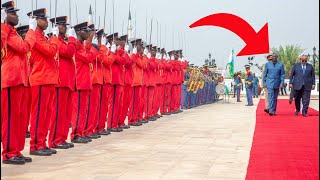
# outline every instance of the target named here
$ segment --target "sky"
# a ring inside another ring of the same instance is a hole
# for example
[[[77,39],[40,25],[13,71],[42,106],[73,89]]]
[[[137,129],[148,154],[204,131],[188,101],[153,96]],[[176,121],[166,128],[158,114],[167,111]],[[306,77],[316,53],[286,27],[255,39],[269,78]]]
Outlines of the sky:
[[[189,25],[201,18],[216,13],[228,13],[236,15],[247,21],[257,32],[268,22],[269,28],[269,37],[270,47],[277,47],[292,44],[301,46],[308,53],[312,54],[312,49],[314,46],[319,49],[319,0],[201,0],[193,1],[179,0],[131,0],[130,7],[134,26],[136,21],[136,34],[138,38],[146,39],[146,26],[148,33],[148,41],[149,43],[151,17],[153,21],[151,44],[160,45],[168,51],[175,49],[183,49],[185,57],[189,62],[201,67],[210,52],[218,67],[225,68],[232,48],[236,55],[245,45],[242,39],[230,31],[219,27],[210,26],[206,27],[199,27],[190,29]],[[107,5],[105,18],[106,30],[110,35],[113,31],[126,34],[126,29],[128,20],[129,0],[114,0],[114,19],[113,16],[113,0],[106,0]],[[100,28],[103,28],[105,0],[71,0],[71,25],[77,24],[76,11],[76,3],[78,14],[78,23],[88,21],[89,4],[92,4],[92,10],[96,12],[98,21],[100,15]],[[55,1],[57,1],[57,16],[69,15],[69,0],[51,0],[51,8],[52,12],[50,14],[50,0],[34,0],[33,9],[40,8],[47,8],[47,14],[55,17]],[[19,9],[20,23],[24,25],[28,23],[28,17],[25,15],[32,10],[32,0],[14,0]],[[248,63],[248,56],[244,56],[235,58],[235,71],[244,71],[244,65]],[[256,55],[253,62],[260,64],[265,63],[265,55]],[[252,72],[259,71],[253,68]],[[161,41],[159,40],[161,30]],[[3,3],[8,0],[2,0]]]

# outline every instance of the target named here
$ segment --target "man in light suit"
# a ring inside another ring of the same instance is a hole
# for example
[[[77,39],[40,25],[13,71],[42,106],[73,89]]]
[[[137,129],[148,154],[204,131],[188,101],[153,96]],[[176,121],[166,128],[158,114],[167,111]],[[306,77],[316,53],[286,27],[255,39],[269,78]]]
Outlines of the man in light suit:
[[[279,92],[279,88],[283,87],[285,75],[284,65],[279,61],[278,60],[278,55],[274,52],[272,55],[272,61],[269,61],[265,66],[265,68],[263,76],[263,81],[268,90],[269,112],[269,115],[272,116],[276,115],[277,100]]]
[[[295,92],[295,103],[296,109],[295,114],[296,116],[300,112],[301,100],[302,98],[302,105],[303,103],[302,111],[302,115],[307,118],[307,113],[310,101],[311,90],[315,90],[315,74],[313,66],[311,64],[307,63],[308,59],[308,55],[302,55],[300,58],[301,62],[294,65],[290,74],[290,85],[289,85]]]

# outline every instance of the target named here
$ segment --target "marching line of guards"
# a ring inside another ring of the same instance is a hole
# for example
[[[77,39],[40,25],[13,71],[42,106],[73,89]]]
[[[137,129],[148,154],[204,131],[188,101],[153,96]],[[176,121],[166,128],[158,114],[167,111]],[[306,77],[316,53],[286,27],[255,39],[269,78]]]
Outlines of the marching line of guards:
[[[87,143],[111,132],[120,132],[133,126],[138,126],[166,115],[174,114],[182,112],[180,108],[183,82],[188,65],[188,61],[179,61],[182,57],[182,50],[168,52],[168,57],[165,50],[149,45],[144,48],[142,39],[135,39],[131,41],[133,49],[130,54],[127,35],[119,37],[117,33],[106,36],[103,29],[99,30],[85,22],[68,29],[67,17],[63,16],[50,19],[54,26],[50,39],[44,33],[48,26],[48,22],[45,8],[35,10],[27,14],[30,18],[29,25],[15,28],[19,21],[13,1],[1,4],[7,18],[1,20],[1,91],[2,153],[3,163],[10,164],[24,164],[32,161],[32,158],[23,156],[20,152],[24,149],[26,133],[30,124],[30,155],[49,156],[58,152],[54,149],[66,149],[74,147],[74,143]],[[66,141],[69,133],[70,123],[72,130],[70,134],[72,144]],[[128,126],[124,123],[128,116]]]

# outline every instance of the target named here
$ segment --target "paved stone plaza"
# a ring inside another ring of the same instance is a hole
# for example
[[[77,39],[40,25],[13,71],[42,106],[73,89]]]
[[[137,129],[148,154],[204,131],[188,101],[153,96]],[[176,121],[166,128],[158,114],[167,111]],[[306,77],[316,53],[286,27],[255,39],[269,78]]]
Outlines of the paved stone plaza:
[[[91,143],[82,145],[76,144],[75,148],[67,150],[58,150],[58,154],[47,157],[40,157],[32,156],[34,162],[21,166],[1,164],[1,179],[23,180],[34,179],[56,179],[65,180],[69,179],[102,180],[169,180],[173,179],[186,180],[202,180],[206,179],[223,180],[234,179],[241,180],[245,179],[254,130],[255,124],[255,110],[259,99],[254,99],[255,106],[246,108],[244,100],[240,103],[234,103],[235,98],[230,98],[230,104],[225,104],[221,101],[213,104],[198,107],[194,109],[187,110],[182,113],[161,118],[158,120],[139,127],[133,127],[120,133],[112,133],[112,135],[95,140]],[[23,153],[29,156],[29,138],[26,147]],[[312,107],[318,109],[319,101],[317,100],[311,103]]]

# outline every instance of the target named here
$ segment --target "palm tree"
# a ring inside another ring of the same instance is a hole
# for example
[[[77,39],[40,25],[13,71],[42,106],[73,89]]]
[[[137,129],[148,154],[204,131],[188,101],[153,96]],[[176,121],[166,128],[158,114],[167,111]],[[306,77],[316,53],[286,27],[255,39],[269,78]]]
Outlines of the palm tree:
[[[284,64],[285,68],[285,71],[286,79],[287,77],[288,79],[290,70],[295,63],[299,61],[298,56],[305,50],[300,47],[301,46],[295,45],[286,45],[284,49],[281,45],[279,48],[272,48],[272,52],[274,52],[278,54],[278,59]]]

